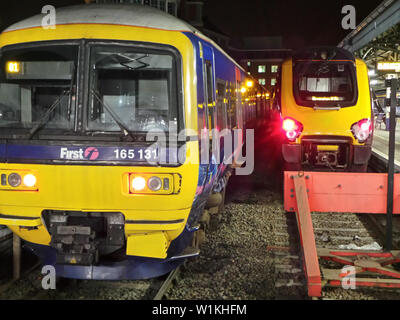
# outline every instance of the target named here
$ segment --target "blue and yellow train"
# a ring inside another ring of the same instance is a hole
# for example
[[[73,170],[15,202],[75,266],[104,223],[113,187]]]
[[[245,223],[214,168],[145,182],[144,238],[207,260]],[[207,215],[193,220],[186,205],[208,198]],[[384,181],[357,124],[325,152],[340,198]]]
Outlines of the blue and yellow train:
[[[12,25],[0,35],[1,56],[0,85],[0,222],[22,238],[30,249],[47,265],[55,265],[57,276],[85,279],[143,279],[165,274],[189,257],[199,254],[191,245],[199,226],[199,221],[206,206],[221,206],[221,197],[213,197],[224,192],[229,171],[241,151],[242,142],[236,148],[221,147],[221,159],[232,158],[232,164],[215,161],[217,149],[213,147],[211,129],[224,130],[245,129],[257,116],[256,111],[266,107],[261,88],[249,81],[243,69],[212,41],[186,23],[170,15],[149,7],[133,5],[82,5],[58,9],[54,28],[42,27],[42,14]],[[204,164],[198,160],[206,153],[211,160]]]

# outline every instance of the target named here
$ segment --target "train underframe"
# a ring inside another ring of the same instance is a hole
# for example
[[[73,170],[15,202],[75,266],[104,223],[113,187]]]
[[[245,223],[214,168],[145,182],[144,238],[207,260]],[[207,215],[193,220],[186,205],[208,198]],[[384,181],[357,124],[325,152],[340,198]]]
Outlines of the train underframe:
[[[282,152],[284,160],[285,171],[314,170],[340,171],[361,172],[366,172],[371,153],[371,143],[368,142],[364,145],[354,145],[351,138],[343,137],[323,137],[309,136],[302,139],[301,144],[285,143],[282,146]]]
[[[189,215],[189,220],[193,219],[197,221],[188,222],[183,231],[170,245],[165,259],[126,255],[127,241],[125,234],[125,216],[119,212],[88,212],[43,210],[42,219],[51,236],[51,241],[49,245],[43,245],[29,242],[25,242],[24,247],[40,258],[43,265],[54,265],[58,277],[92,280],[137,280],[154,278],[165,274],[173,270],[189,258],[197,256],[200,252],[199,247],[205,239],[205,233],[208,228],[212,216],[223,214],[224,208],[226,187],[231,174],[229,169],[220,177],[218,187],[209,196],[194,204]]]

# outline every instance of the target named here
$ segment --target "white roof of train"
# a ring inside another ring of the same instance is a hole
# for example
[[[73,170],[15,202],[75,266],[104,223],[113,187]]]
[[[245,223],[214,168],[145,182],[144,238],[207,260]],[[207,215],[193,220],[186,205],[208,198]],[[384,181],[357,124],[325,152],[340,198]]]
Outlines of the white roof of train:
[[[146,27],[167,30],[177,31],[200,32],[189,24],[165,12],[148,6],[129,4],[95,4],[85,5],[86,4],[73,6],[56,8],[56,25],[71,24],[109,24],[133,26]],[[5,32],[37,27],[42,26],[42,21],[46,14],[40,14],[26,19],[12,25],[5,30]]]
[[[210,42],[216,47],[237,66],[243,71],[242,67],[220,48],[217,44],[188,23],[160,10],[148,6],[131,4],[85,4],[66,7],[56,8],[56,25],[75,24],[108,24],[132,26],[145,27],[164,30],[174,31],[189,32],[193,33]],[[39,14],[16,23],[7,28],[2,32],[7,32],[38,27],[42,27],[42,21],[46,14]]]

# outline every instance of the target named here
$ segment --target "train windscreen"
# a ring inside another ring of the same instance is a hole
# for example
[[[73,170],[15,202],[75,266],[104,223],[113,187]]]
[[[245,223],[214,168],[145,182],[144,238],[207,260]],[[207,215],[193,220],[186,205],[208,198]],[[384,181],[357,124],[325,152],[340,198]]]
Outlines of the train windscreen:
[[[119,131],[121,126],[131,132],[168,131],[172,125],[177,128],[178,124],[177,89],[177,69],[174,55],[168,52],[150,50],[121,46],[96,45],[91,48],[91,79],[90,83],[91,89],[91,98],[89,108],[89,130],[108,132]]]
[[[12,129],[20,129],[24,130],[32,128],[41,124],[46,129],[62,130],[66,131],[73,130],[75,101],[74,93],[75,75],[79,49],[77,45],[37,45],[17,48],[7,48],[3,49],[0,61],[0,129],[8,131]]]
[[[297,104],[310,107],[321,106],[335,106],[344,107],[354,105],[357,98],[357,88],[354,64],[351,62],[311,61],[302,61],[296,63],[293,70],[294,78],[294,94]]]

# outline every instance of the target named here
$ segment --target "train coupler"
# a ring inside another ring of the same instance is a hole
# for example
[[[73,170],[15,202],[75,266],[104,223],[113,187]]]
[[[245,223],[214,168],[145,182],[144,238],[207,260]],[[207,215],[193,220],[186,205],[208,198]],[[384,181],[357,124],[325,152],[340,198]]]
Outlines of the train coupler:
[[[98,245],[98,241],[95,240],[96,236],[95,232],[90,227],[76,226],[61,226],[56,227],[52,237],[51,246],[57,250],[56,263],[59,264],[68,264],[91,265],[97,263],[99,258]]]
[[[45,217],[46,224],[51,235],[51,239],[50,246],[56,249],[56,264],[63,264],[93,265],[99,262],[99,257],[117,250],[125,245],[124,216],[120,213],[97,213],[75,212],[56,212],[52,211],[47,213]]]

